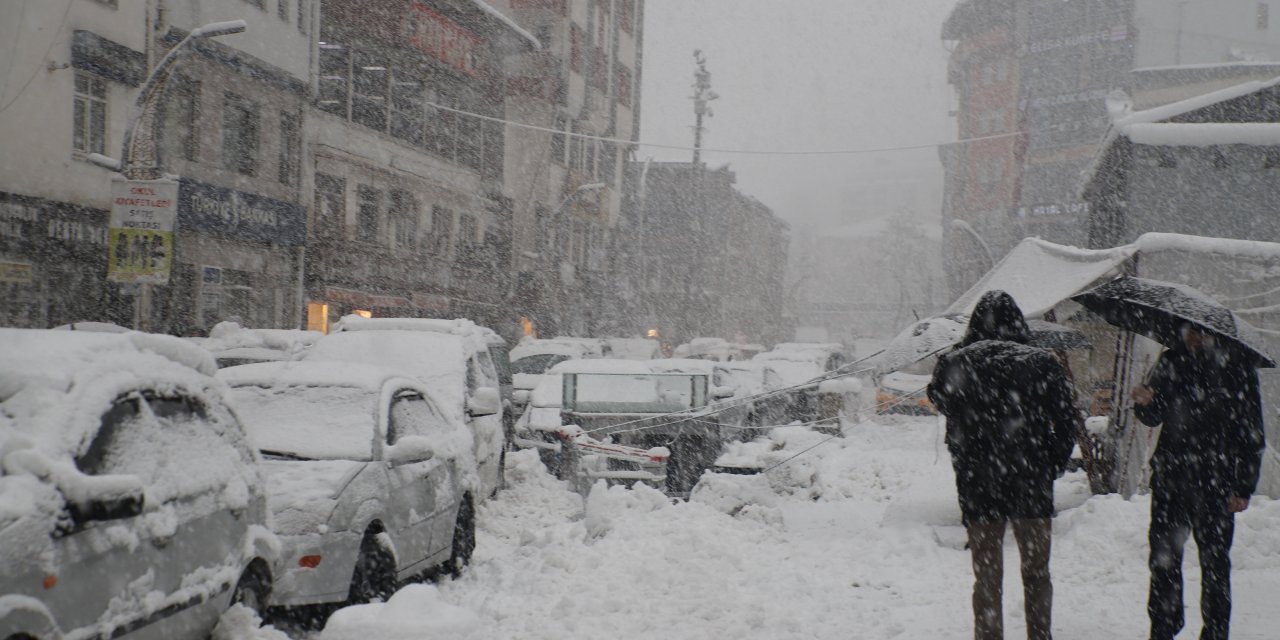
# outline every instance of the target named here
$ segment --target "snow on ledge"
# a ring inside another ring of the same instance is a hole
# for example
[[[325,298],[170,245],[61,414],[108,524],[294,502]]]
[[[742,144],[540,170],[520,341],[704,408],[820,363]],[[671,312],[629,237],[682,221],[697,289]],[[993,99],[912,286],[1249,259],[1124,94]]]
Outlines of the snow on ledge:
[[[1230,144],[1261,146],[1269,146],[1280,145],[1280,123],[1136,123],[1122,127],[1122,133],[1134,143],[1152,146],[1208,146]]]
[[[1171,233],[1149,232],[1140,236],[1131,246],[1143,253],[1150,253],[1164,251],[1179,251],[1203,254],[1213,254],[1260,260],[1280,260],[1280,243],[1224,238],[1205,237]]]

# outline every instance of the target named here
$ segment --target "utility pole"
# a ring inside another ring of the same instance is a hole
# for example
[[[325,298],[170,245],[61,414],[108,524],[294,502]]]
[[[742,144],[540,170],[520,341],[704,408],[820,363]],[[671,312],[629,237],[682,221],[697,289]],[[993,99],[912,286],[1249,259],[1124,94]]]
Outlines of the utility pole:
[[[694,94],[691,98],[694,102],[694,110],[695,114],[693,164],[698,165],[700,161],[700,152],[704,130],[703,123],[704,114],[707,118],[714,115],[707,103],[718,98],[718,94],[711,90],[711,75],[706,66],[706,58],[701,49],[696,49],[693,54],[697,67],[694,74],[696,80],[692,86]]]

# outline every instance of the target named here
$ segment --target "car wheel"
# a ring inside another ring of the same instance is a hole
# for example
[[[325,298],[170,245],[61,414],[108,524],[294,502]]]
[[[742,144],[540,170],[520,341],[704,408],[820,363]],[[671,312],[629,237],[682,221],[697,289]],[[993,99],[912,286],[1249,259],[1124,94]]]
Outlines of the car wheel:
[[[454,529],[451,555],[448,563],[448,569],[451,576],[457,579],[461,575],[463,568],[469,564],[476,545],[475,526],[475,514],[472,500],[468,495],[463,501],[459,508]]]
[[[352,604],[364,604],[377,600],[386,601],[394,592],[396,587],[395,558],[386,536],[372,532],[368,532],[361,543],[360,552],[353,574],[348,600]]]
[[[239,604],[254,611],[261,619],[265,616],[271,591],[272,582],[269,571],[260,560],[254,560],[242,575],[236,585],[232,594],[231,606]]]

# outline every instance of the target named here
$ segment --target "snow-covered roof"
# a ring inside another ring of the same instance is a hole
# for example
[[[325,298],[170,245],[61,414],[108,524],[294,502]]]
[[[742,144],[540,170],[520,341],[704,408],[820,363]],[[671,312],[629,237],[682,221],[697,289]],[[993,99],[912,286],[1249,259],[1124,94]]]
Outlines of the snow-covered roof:
[[[969,314],[981,296],[988,291],[1003,290],[1011,294],[1025,315],[1029,317],[1041,315],[1062,301],[1103,277],[1116,274],[1121,264],[1130,259],[1138,249],[1134,245],[1098,250],[1084,249],[1053,243],[1037,238],[1025,238],[975,284],[944,311],[942,315]]]
[[[466,394],[468,350],[461,336],[428,331],[362,330],[328,334],[300,356],[303,361],[334,361],[373,364],[392,370],[421,382],[434,392],[450,411],[460,411]]]
[[[493,330],[479,325],[467,319],[399,318],[390,317],[370,318],[352,314],[343,317],[334,327],[334,333],[371,330],[382,331],[407,331],[430,332],[455,335],[467,339],[469,348],[476,351],[486,349],[489,344],[498,343],[505,343]]]
[[[650,368],[654,373],[683,373],[711,375],[720,363],[710,360],[682,358],[673,358],[669,359],[658,359],[647,362]]]
[[[347,362],[317,361],[297,361],[293,362],[270,362],[242,365],[219,370],[216,376],[231,386],[254,386],[275,387],[286,386],[345,387],[378,390],[389,380],[399,376],[397,372],[371,364]]]
[[[574,357],[579,357],[590,355],[589,350],[580,345],[549,341],[540,341],[535,343],[523,343],[511,349],[509,353],[510,360],[515,361],[531,356],[540,355],[562,355]]]
[[[661,348],[659,341],[649,338],[609,338],[604,340],[609,349],[611,357],[624,359],[643,360],[653,359],[660,356]]]
[[[1222,102],[1254,93],[1280,84],[1280,77],[1265,81],[1250,81],[1146,110],[1122,114],[1112,122],[1115,127],[1123,128],[1134,124],[1159,122]]]
[[[1265,146],[1280,145],[1280,123],[1136,123],[1124,127],[1123,132],[1133,143],[1154,146],[1208,146],[1230,144]]]
[[[560,374],[648,374],[652,372],[648,362],[618,359],[593,358],[569,360],[559,363],[549,369],[547,373]]]

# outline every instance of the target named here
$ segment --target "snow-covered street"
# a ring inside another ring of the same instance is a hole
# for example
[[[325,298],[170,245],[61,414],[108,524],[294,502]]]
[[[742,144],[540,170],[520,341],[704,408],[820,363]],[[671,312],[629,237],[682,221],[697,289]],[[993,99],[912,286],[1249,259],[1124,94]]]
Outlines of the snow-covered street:
[[[586,502],[545,473],[532,451],[508,457],[509,488],[481,509],[478,548],[473,564],[459,580],[406,587],[388,603],[342,609],[319,638],[419,638],[450,630],[452,637],[479,639],[718,638],[909,638],[965,639],[972,636],[969,603],[970,572],[949,463],[934,417],[893,419],[848,426],[845,437],[826,442],[772,472],[774,491],[761,492],[760,478],[732,476],[686,503],[672,504],[654,490],[597,489]],[[1058,482],[1052,565],[1055,589],[1054,632],[1059,639],[1137,638],[1146,636],[1146,535],[1148,498],[1089,497],[1084,475],[1073,472]],[[1273,597],[1280,585],[1280,502],[1256,496],[1250,509],[1236,520],[1233,637],[1242,640],[1275,638]],[[1006,538],[1005,605],[1006,637],[1024,636],[1016,552],[1011,535]],[[1199,634],[1199,577],[1193,547],[1186,554],[1188,624],[1181,637]],[[789,430],[787,449],[801,450],[826,437]],[[728,516],[734,496],[753,492],[764,497]]]

